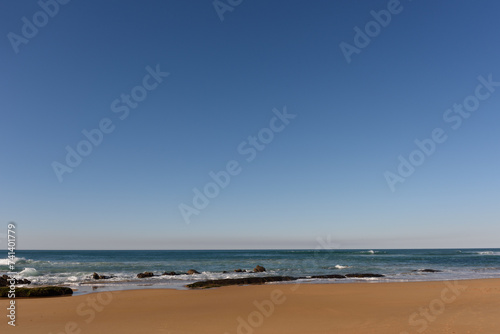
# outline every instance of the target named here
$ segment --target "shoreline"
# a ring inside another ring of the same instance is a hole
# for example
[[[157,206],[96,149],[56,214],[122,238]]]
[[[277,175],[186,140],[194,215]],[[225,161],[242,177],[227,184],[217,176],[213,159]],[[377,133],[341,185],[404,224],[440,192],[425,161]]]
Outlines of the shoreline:
[[[412,334],[425,327],[425,333],[493,333],[499,329],[497,317],[500,310],[500,278],[467,280],[411,282],[376,282],[386,284],[374,284],[367,282],[336,284],[271,284],[244,286],[227,286],[218,288],[197,290],[149,289],[128,290],[77,295],[70,298],[17,299],[19,308],[16,329],[21,333],[61,332],[74,333],[139,333],[143,332],[173,334],[206,333],[232,334],[269,333],[278,334],[285,333],[400,334]],[[6,310],[9,300],[1,298],[0,309]],[[6,318],[0,325],[2,332],[8,327]]]
[[[474,278],[459,278],[451,279],[445,278],[441,279],[433,278],[426,280],[400,280],[388,278],[358,278],[336,279],[304,279],[299,277],[294,280],[272,281],[254,285],[284,285],[295,284],[314,285],[323,284],[327,285],[334,284],[357,284],[368,283],[372,284],[395,283],[416,283],[454,281],[465,281],[488,280],[500,280],[500,277]],[[81,283],[81,285],[74,289],[75,291],[82,287],[91,287],[122,286],[133,286],[144,287],[146,288],[128,289],[119,289],[118,291],[150,289],[162,289],[184,291],[192,289],[187,286],[193,283],[180,283],[183,284],[181,288],[169,287],[159,287],[162,285],[167,285],[167,283],[151,281],[125,280],[123,281],[115,281],[87,282]],[[228,284],[227,286],[248,286],[254,284],[246,284]],[[204,288],[205,289],[222,288],[226,286],[217,286]],[[202,280],[196,281],[194,283],[199,283],[211,281],[212,280]],[[69,285],[64,284],[56,286],[63,286],[73,288]],[[238,279],[226,279],[229,280],[240,280]],[[263,278],[267,276],[259,276]]]
[[[500,278],[500,268],[497,263],[500,258],[500,248],[485,249],[461,249],[373,250],[277,250],[269,251],[251,250],[211,251],[65,251],[20,251],[16,263],[16,278],[32,280],[33,285],[57,285],[66,284],[71,287],[86,285],[97,286],[125,284],[130,285],[155,284],[162,288],[176,288],[184,289],[183,285],[205,280],[214,280],[260,276],[288,276],[293,277],[316,276],[345,276],[356,273],[371,273],[385,275],[389,281],[416,281],[440,279],[467,279]],[[266,272],[254,272],[257,266],[263,266]],[[0,266],[4,271],[8,269]]]
[[[406,281],[401,280],[362,279],[361,278],[346,280],[346,279],[303,281],[303,279],[265,282],[258,284],[251,284],[239,283],[217,286],[213,286],[197,288],[190,288],[188,283],[174,287],[155,282],[127,281],[129,280],[121,281],[88,282],[82,283],[78,286],[74,286],[67,284],[58,284],[52,285],[48,284],[40,285],[20,285],[15,287],[20,288],[32,288],[55,287],[66,287],[73,290],[72,296],[77,296],[93,294],[103,292],[113,292],[153,290],[184,291],[201,290],[209,290],[231,287],[262,286],[297,285],[340,285],[373,284],[395,284],[418,283],[433,283],[459,281],[481,281],[500,280],[500,278],[494,277],[488,278],[472,278],[438,279]],[[5,298],[0,297],[0,301]],[[197,283],[206,281],[202,280]]]

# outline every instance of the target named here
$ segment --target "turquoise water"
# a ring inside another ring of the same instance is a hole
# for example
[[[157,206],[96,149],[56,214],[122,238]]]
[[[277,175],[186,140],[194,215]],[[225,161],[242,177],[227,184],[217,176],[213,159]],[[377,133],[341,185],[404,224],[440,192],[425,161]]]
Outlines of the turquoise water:
[[[441,280],[500,277],[500,249],[430,249],[408,250],[260,250],[156,251],[152,250],[138,251],[18,251],[13,277],[28,278],[36,285],[47,284],[66,284],[72,287],[88,287],[92,285],[110,290],[137,287],[156,287],[182,289],[185,284],[206,279],[233,278],[258,275],[282,275],[306,277],[314,275],[358,273],[370,273],[385,274],[383,278],[337,280],[321,280],[320,282],[342,283],[356,281],[404,281]],[[137,279],[135,274],[146,271],[151,271],[158,275],[166,271],[185,272],[190,269],[196,269],[200,275],[157,276],[144,279]],[[234,269],[252,269],[257,265],[262,265],[268,270],[264,273],[234,273]],[[0,255],[0,274],[9,272],[6,252]],[[91,280],[92,272],[114,277],[109,280]],[[424,273],[417,270],[433,269],[442,271],[435,273]],[[303,279],[303,283],[318,283],[316,279]]]

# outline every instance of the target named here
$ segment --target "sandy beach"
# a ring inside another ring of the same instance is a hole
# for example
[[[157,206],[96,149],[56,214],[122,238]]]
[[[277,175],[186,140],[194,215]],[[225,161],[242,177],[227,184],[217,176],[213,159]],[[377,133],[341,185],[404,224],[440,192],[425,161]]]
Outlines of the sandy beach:
[[[32,299],[16,299],[16,328],[7,324],[8,319],[4,314],[0,329],[2,333],[50,333],[54,334],[101,333],[157,333],[170,334],[207,333],[274,333],[343,333],[370,334],[451,333],[455,334],[476,333],[487,334],[500,333],[500,279],[438,282],[325,284],[271,284],[259,286],[236,286],[202,290],[135,290],[97,293],[68,297]],[[9,300],[1,299],[0,307],[6,315]]]

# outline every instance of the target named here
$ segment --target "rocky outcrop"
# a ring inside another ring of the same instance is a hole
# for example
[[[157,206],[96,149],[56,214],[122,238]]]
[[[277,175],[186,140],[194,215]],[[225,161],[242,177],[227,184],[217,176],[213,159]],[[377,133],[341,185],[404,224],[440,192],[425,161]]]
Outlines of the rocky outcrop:
[[[348,278],[375,278],[384,277],[386,276],[381,274],[365,273],[354,273],[352,274],[346,274],[345,276]]]
[[[239,273],[246,272],[246,270],[239,269],[235,269],[234,272]]]
[[[56,296],[71,295],[73,294],[73,290],[69,288],[65,287],[47,286],[49,287],[29,288],[16,288],[15,293],[16,298],[21,297],[47,297]],[[9,292],[10,288],[8,287],[2,287],[0,290],[0,297],[8,297]]]
[[[253,272],[265,272],[266,270],[265,268],[259,265],[257,265],[253,270]]]
[[[231,279],[227,279],[209,280],[188,284],[187,287],[193,289],[210,288],[233,285],[242,285],[259,284],[263,284],[268,282],[291,281],[296,280],[296,278],[287,276],[270,276],[266,277],[252,277]]]
[[[442,272],[441,270],[431,269],[423,269],[419,270],[412,270],[412,272],[416,272],[431,273]]]
[[[211,288],[232,285],[240,285],[259,284],[263,284],[269,282],[290,281],[294,281],[300,279],[335,279],[358,278],[375,278],[384,277],[386,276],[381,274],[367,273],[351,273],[353,274],[340,275],[336,274],[326,275],[319,275],[304,277],[276,276],[252,277],[240,278],[222,279],[201,281],[186,285],[186,287],[193,289],[202,288]]]
[[[172,272],[165,272],[161,275],[171,275],[169,276],[180,275],[175,272],[171,271]]]
[[[187,274],[190,275],[196,274],[200,274],[199,272],[193,269],[191,269],[187,271]]]
[[[343,275],[334,274],[332,275],[320,275],[312,276],[309,278],[320,279],[344,279],[347,277]]]
[[[137,274],[137,278],[145,278],[154,276],[155,275],[151,272],[145,272]]]
[[[6,287],[10,285],[10,281],[13,279],[7,275],[2,275],[0,278],[0,287]],[[32,282],[27,279],[14,279],[15,281],[15,285],[26,284],[32,284],[30,283]]]

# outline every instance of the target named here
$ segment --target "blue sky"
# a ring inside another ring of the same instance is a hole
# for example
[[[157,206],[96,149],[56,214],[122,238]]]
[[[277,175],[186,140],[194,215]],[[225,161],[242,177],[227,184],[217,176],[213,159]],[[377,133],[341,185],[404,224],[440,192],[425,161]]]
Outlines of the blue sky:
[[[38,1],[5,1],[0,4],[1,57],[0,102],[0,217],[5,227],[11,220],[18,224],[19,247],[27,249],[213,249],[236,248],[316,248],[318,238],[329,237],[342,248],[483,247],[499,247],[500,144],[500,87],[494,85],[500,78],[500,22],[497,15],[500,5],[490,1],[431,2],[427,1],[244,1],[219,15],[211,1],[71,1],[65,4],[42,0],[53,16],[38,13],[44,9]],[[71,172],[56,174],[53,162],[66,165],[66,146],[75,150],[86,138],[81,131],[97,129],[103,120],[112,127]],[[208,173],[225,170],[228,161],[236,161],[241,170],[202,209],[193,205],[194,189],[202,191],[212,180]],[[415,171],[403,177],[397,173],[401,156],[406,162],[417,148],[414,141],[430,139],[435,128],[447,138],[428,154],[414,153]],[[356,26],[364,33],[373,36],[347,60],[339,45],[343,42],[355,47]],[[128,95],[140,99],[125,118],[112,105],[128,108],[122,97]],[[237,147],[251,149],[249,135],[260,140],[252,162]],[[452,106],[466,102],[473,111],[459,114]],[[285,122],[272,119],[285,111],[294,117]],[[192,209],[187,221],[178,206],[184,204]],[[283,126],[269,138],[270,121]],[[156,81],[150,71],[170,73]],[[387,182],[387,172],[400,177],[399,181]],[[373,10],[386,22],[374,24]],[[37,34],[28,26],[38,21]],[[156,88],[146,91],[145,84]]]

